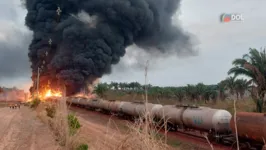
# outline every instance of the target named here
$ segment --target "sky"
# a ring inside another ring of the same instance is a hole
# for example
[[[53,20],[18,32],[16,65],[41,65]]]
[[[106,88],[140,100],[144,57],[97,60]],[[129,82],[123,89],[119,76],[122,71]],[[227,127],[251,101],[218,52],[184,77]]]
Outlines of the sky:
[[[174,56],[163,58],[152,57],[145,53],[135,46],[127,47],[127,52],[118,65],[114,66],[112,73],[103,77],[100,81],[105,82],[115,81],[118,82],[130,82],[137,81],[143,84],[145,79],[144,72],[145,61],[149,59],[148,76],[148,83],[160,86],[180,86],[188,84],[195,84],[201,82],[208,84],[216,84],[228,76],[227,72],[232,66],[232,61],[236,58],[242,57],[243,54],[248,53],[249,47],[259,49],[265,46],[264,40],[266,37],[266,30],[262,27],[266,27],[266,17],[264,13],[265,0],[182,0],[180,9],[173,18],[173,24],[180,24],[185,31],[193,35],[195,42],[194,48],[199,52],[196,56]],[[31,41],[31,37],[32,33],[25,27],[24,22],[26,11],[22,6],[19,0],[0,0],[0,21],[1,25],[0,30],[0,86],[12,87],[15,86],[27,90],[31,84],[31,77],[30,65],[27,54],[28,52],[28,46]],[[244,22],[239,22],[221,23],[219,19],[222,13],[241,13],[244,18]]]

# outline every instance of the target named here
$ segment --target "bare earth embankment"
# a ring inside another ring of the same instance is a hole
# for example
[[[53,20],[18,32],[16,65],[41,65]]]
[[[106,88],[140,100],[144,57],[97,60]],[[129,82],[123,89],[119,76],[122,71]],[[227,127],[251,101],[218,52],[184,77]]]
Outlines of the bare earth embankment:
[[[44,124],[36,117],[36,113],[28,108],[29,107],[23,107],[23,106],[19,109],[10,109],[6,107],[4,108],[0,108],[0,150],[55,150],[59,149],[54,139],[53,135],[50,131],[48,127]]]

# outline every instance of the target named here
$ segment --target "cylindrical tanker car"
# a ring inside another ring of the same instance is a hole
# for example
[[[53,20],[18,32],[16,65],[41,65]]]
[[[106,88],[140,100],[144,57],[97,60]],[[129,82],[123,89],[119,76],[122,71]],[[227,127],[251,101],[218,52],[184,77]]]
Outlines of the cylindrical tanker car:
[[[224,110],[217,109],[213,109],[206,107],[196,107],[180,106],[170,105],[166,105],[156,110],[154,110],[155,117],[158,119],[165,119],[161,121],[165,122],[166,121],[169,128],[174,130],[181,129],[192,129],[209,132],[215,136],[217,136],[217,134],[229,133],[231,130],[229,125],[230,123],[231,115],[228,111]]]
[[[262,113],[242,112],[237,112],[236,117],[236,124],[234,119],[231,119],[230,126],[234,134],[236,131],[235,125],[238,125],[237,126],[237,131],[239,138],[240,142],[244,143],[246,147],[250,147],[250,145],[260,148],[266,143],[266,114]]]
[[[163,106],[159,104],[154,104],[148,103],[146,108],[144,103],[138,102],[131,102],[109,101],[95,99],[91,100],[83,98],[69,98],[66,103],[70,103],[87,108],[94,109],[92,110],[98,109],[112,113],[119,114],[125,117],[138,118],[143,116],[146,111],[155,121],[160,122],[166,122],[170,128],[176,130],[181,129],[185,131],[188,130],[196,130],[207,133],[211,137],[218,141],[225,143],[235,143],[235,134],[236,134],[234,118],[228,111],[220,109],[214,109],[207,107],[200,107],[180,105],[167,105]],[[236,122],[237,126],[238,136],[241,143],[240,145],[249,148],[247,149],[255,148],[258,150],[264,145],[266,137],[266,114],[260,113],[238,112],[236,116],[237,120]]]
[[[227,133],[231,131],[230,126],[229,126],[232,116],[228,111],[220,109],[214,109],[206,107],[199,107],[195,108],[186,108],[181,116],[183,124],[187,127],[191,128],[205,131],[209,131],[217,133]]]

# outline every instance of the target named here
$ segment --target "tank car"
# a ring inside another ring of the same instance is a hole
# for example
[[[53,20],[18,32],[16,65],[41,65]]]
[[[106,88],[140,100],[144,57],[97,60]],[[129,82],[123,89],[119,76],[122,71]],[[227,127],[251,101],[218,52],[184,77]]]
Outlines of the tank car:
[[[185,126],[186,127],[194,129],[197,129],[202,131],[206,131],[217,134],[224,133],[228,133],[231,131],[230,126],[230,121],[232,116],[228,111],[220,109],[214,109],[207,107],[188,107],[183,113],[182,117],[183,123]]]
[[[89,101],[87,105],[87,108],[93,110],[95,110],[100,109],[101,103],[102,100],[97,99],[93,99]]]
[[[151,118],[156,119],[154,120],[158,119],[159,113],[159,111],[163,106],[159,104],[154,104],[154,106],[151,110]]]
[[[135,109],[138,103],[134,102],[125,102],[121,103],[119,107],[120,113],[123,113],[124,115],[137,116],[136,112],[135,114]]]
[[[71,104],[81,107],[82,107],[86,108],[88,104],[89,101],[90,100],[84,97],[69,97],[67,100],[68,103]]]
[[[264,144],[266,141],[266,114],[262,113],[242,112],[237,112],[236,115],[236,119],[237,131],[239,139],[239,141],[243,143],[243,142],[249,145],[251,145],[257,148],[257,149],[261,149]],[[230,122],[230,126],[232,130],[233,133],[236,134],[235,122],[234,117],[233,117]]]
[[[102,111],[107,112],[109,110],[109,106],[110,102],[106,100],[101,100],[99,103],[99,107]]]
[[[68,97],[67,100],[68,103],[71,104],[75,105],[79,105],[79,98],[75,97]]]
[[[111,113],[118,113],[119,111],[119,107],[121,102],[113,100],[109,100],[110,104],[109,102],[109,109]]]
[[[78,102],[79,102],[80,105],[86,108],[87,107],[90,100],[90,99],[82,97],[80,97]]]
[[[168,128],[173,130],[177,130],[177,127],[183,124],[182,120],[181,119],[182,114],[185,108],[183,107],[177,107],[174,105],[166,105],[162,107],[158,110],[157,114],[157,118],[159,118],[161,123],[166,122],[167,122]]]
[[[146,111],[146,107],[145,103],[141,102],[140,102],[136,105],[135,109],[135,113],[137,117],[144,117],[146,112],[147,112],[149,116],[151,112],[151,111],[154,106],[155,105],[151,103],[147,103],[147,109]]]

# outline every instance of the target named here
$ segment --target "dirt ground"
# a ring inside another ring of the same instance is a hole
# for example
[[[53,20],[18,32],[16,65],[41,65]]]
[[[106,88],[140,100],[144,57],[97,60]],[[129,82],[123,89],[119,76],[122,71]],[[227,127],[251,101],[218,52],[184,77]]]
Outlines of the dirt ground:
[[[75,112],[82,126],[80,130],[80,134],[82,138],[85,142],[90,144],[89,145],[90,149],[98,150],[101,149],[108,150],[112,150],[116,149],[119,145],[123,137],[123,135],[119,130],[115,130],[114,128],[115,124],[111,118],[109,122],[104,116],[100,114],[98,116],[94,116],[96,115],[92,113],[86,113],[89,112],[81,109],[72,109],[72,112]]]
[[[27,107],[21,106],[21,108],[19,109],[11,109],[7,107],[3,108],[0,108],[0,150],[58,150],[59,148],[54,139],[52,132],[50,132],[49,128],[40,121],[36,116],[35,112],[31,110]]]

